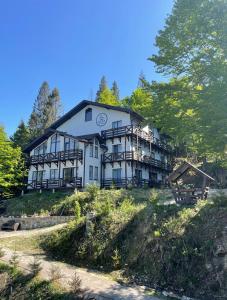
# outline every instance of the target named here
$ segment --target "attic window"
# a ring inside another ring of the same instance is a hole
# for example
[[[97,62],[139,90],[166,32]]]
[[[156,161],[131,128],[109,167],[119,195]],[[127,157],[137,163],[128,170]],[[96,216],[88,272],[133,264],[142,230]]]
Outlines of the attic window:
[[[91,108],[87,108],[85,112],[85,121],[91,121],[92,119],[92,109]]]

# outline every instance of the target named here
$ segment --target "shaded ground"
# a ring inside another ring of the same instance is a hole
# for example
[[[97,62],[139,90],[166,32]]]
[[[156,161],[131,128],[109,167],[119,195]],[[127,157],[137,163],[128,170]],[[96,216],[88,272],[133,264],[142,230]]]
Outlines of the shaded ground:
[[[76,272],[78,276],[82,282],[81,287],[85,292],[85,294],[91,296],[91,295],[96,297],[96,299],[109,299],[118,300],[122,299],[129,300],[156,300],[161,299],[151,295],[152,291],[147,291],[142,287],[134,287],[124,286],[119,284],[105,276],[97,272],[92,272],[86,269],[78,268],[64,263],[51,261],[47,259],[44,255],[29,255],[22,252],[17,251],[18,258],[19,262],[19,267],[26,272],[29,272],[30,268],[29,264],[30,265],[33,261],[35,256],[40,261],[42,269],[40,273],[41,278],[44,279],[50,280],[52,275],[50,275],[52,267],[58,268],[61,274],[60,284],[64,286],[66,289],[69,288],[69,284],[70,280]],[[7,248],[2,248],[5,253],[1,260],[2,260],[8,263],[15,252]]]
[[[79,268],[63,263],[49,260],[43,253],[43,252],[39,247],[38,242],[39,236],[50,232],[65,226],[65,224],[60,224],[52,227],[32,230],[26,230],[14,232],[6,232],[0,231],[0,247],[2,247],[4,254],[2,261],[9,262],[15,250],[18,256],[19,266],[24,272],[30,272],[30,263],[32,263],[35,256],[41,263],[42,270],[40,273],[42,279],[50,280],[50,271],[53,266],[60,270],[61,276],[60,282],[66,289],[69,288],[69,283],[75,272],[76,272],[82,282],[81,288],[86,291],[86,294],[95,295],[97,299],[111,299],[118,300],[122,299],[129,300],[158,300],[159,298],[152,296],[153,292],[152,290],[148,291],[141,287],[136,286],[134,287],[124,286],[117,283],[108,277],[98,272],[91,271],[87,269]]]

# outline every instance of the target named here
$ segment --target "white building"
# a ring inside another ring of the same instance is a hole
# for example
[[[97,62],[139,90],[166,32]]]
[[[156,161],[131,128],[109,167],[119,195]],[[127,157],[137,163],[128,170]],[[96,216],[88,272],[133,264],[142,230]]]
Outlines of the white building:
[[[28,189],[53,188],[62,188],[73,187],[82,188],[89,184],[96,184],[102,187],[126,187],[130,185],[139,186],[147,185],[152,186],[165,182],[165,178],[171,170],[170,161],[171,150],[164,139],[155,128],[141,127],[143,119],[140,115],[127,108],[112,106],[89,101],[82,101],[75,107],[48,128],[44,134],[29,144],[25,150],[29,155]]]

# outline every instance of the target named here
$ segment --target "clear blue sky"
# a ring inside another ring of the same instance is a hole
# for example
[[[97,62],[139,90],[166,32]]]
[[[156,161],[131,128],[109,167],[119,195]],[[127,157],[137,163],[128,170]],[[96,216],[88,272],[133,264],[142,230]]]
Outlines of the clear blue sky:
[[[18,1],[12,0],[0,0],[0,123],[4,125],[8,134],[13,134],[21,118],[27,121],[29,116],[40,85],[45,79],[49,83],[51,88],[59,87],[65,113],[83,99],[89,99],[92,91],[95,96],[101,76],[106,75],[109,85],[116,80],[120,88],[121,97],[128,95],[136,88],[139,74],[142,70],[148,80],[162,80],[161,76],[155,73],[154,65],[146,59],[157,51],[154,46],[155,38],[159,30],[163,28],[166,16],[171,12],[173,0],[22,0]]]

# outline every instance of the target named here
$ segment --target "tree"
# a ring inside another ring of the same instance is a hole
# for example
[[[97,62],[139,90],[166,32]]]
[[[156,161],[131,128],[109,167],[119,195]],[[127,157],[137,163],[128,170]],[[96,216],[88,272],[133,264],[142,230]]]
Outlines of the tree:
[[[59,93],[57,89],[55,88],[50,94],[50,89],[48,84],[47,82],[43,82],[40,89],[37,97],[35,101],[31,115],[28,122],[29,128],[31,134],[31,138],[33,139],[40,135],[44,133],[45,129],[47,128],[54,122],[59,118],[60,112],[61,103]]]
[[[13,194],[14,191],[19,187],[23,185],[23,178],[25,173],[24,162],[22,156],[21,147],[15,147],[11,141],[7,137],[3,127],[0,127],[0,197],[8,197]]]
[[[151,93],[142,88],[137,88],[132,94],[130,97],[126,97],[126,98],[122,100],[122,104],[125,106],[130,108],[136,112],[140,114],[145,118],[149,116],[150,118],[151,102],[152,100]]]
[[[96,102],[99,102],[100,95],[107,87],[108,89],[107,82],[105,76],[102,76],[99,86],[99,88],[96,94]]]
[[[226,159],[225,151],[227,142],[226,138],[227,126],[227,36],[226,28],[227,12],[227,0],[177,0],[174,5],[172,13],[167,19],[164,29],[160,31],[156,39],[156,45],[158,48],[158,53],[154,55],[149,59],[156,64],[157,71],[174,78],[168,83],[157,85],[156,83],[150,86],[150,90],[154,95],[156,103],[159,102],[159,108],[158,112],[162,118],[165,126],[160,124],[162,129],[174,128],[176,119],[181,129],[179,133],[175,132],[179,140],[182,135],[182,131],[184,126],[185,117],[190,115],[191,130],[187,125],[185,132],[185,138],[187,146],[198,153],[199,155],[217,159]],[[169,118],[171,110],[175,111],[175,118]],[[167,93],[165,96],[161,90],[162,87]],[[185,96],[185,91],[189,91],[191,93]],[[156,120],[161,117],[156,116]],[[169,120],[168,124],[165,123]]]
[[[18,126],[16,131],[10,139],[14,142],[15,145],[21,147],[23,150],[28,143],[29,143],[30,139],[30,133],[29,129],[25,124],[23,120],[22,120]]]
[[[117,101],[116,97],[115,97],[110,89],[106,87],[99,95],[99,97],[98,102],[104,104],[112,105],[116,106],[119,105],[119,101]]]
[[[116,81],[114,81],[112,86],[111,90],[117,101],[119,101],[120,97],[119,96],[119,92],[120,94],[118,86]]]
[[[60,96],[59,92],[57,88],[54,88],[52,92],[49,96],[48,98],[48,102],[44,110],[45,121],[45,125],[46,129],[48,127],[60,117],[61,113],[62,106],[61,103]]]

